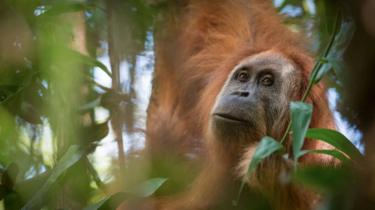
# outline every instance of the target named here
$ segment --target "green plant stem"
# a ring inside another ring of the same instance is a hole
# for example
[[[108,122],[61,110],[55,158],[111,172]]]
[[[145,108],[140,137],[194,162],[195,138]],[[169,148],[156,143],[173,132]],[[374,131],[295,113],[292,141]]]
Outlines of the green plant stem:
[[[330,41],[327,46],[324,52],[322,57],[318,59],[318,60],[315,64],[310,77],[308,85],[305,91],[301,100],[303,102],[305,102],[307,98],[310,93],[312,88],[315,83],[315,80],[318,73],[323,64],[322,60],[327,60],[327,57],[335,41],[336,35],[339,29],[340,23],[340,17],[341,15],[339,11],[336,16],[334,30],[331,36]],[[282,137],[280,141],[282,145],[284,143],[290,131],[291,127],[291,120],[288,124],[287,128]]]

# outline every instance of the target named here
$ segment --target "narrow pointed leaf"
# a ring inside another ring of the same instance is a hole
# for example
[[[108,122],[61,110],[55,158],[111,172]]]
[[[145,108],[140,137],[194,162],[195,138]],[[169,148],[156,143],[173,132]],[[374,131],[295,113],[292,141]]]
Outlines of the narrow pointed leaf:
[[[315,84],[320,82],[323,77],[332,69],[332,64],[330,63],[324,63],[319,69],[315,78],[314,77],[314,82]]]
[[[92,204],[83,209],[84,210],[100,210],[111,209],[115,209],[126,199],[132,197],[130,194],[123,192],[119,192],[109,196],[94,204]]]
[[[299,102],[291,102],[290,106],[292,122],[291,124],[291,128],[293,140],[293,150],[294,160],[297,161],[300,155],[300,152],[304,143],[304,139],[311,120],[312,110],[312,105],[310,104]]]
[[[121,202],[123,202],[125,199],[137,197],[147,197],[151,196],[154,192],[161,187],[164,182],[168,179],[165,178],[154,178],[146,181],[141,184],[135,192],[120,192],[107,197],[98,202],[87,207],[83,210],[96,210],[113,209],[117,208]]]
[[[337,149],[341,151],[345,154],[349,156],[350,158],[355,159],[359,158],[362,156],[359,150],[354,146],[352,142],[339,132],[333,130],[327,129],[315,128],[314,128],[307,130],[306,137],[313,139],[323,141],[333,146]]]
[[[298,183],[300,183],[306,186],[321,192],[336,193],[348,186],[349,181],[350,183],[353,179],[353,175],[348,168],[344,167],[319,166],[308,166],[306,167],[299,167],[293,176],[293,180]]]
[[[302,152],[301,150],[300,156],[302,156],[308,154],[320,154],[329,155],[343,162],[346,162],[351,160],[341,152],[337,150],[303,150]]]
[[[283,148],[282,144],[278,142],[274,139],[272,137],[266,136],[262,138],[260,142],[256,148],[248,169],[247,174],[247,176],[250,176],[255,170],[261,161],[270,156],[276,152],[283,149]],[[232,201],[234,206],[238,206],[237,205],[239,201],[245,185],[245,182],[242,182],[236,199]]]
[[[50,189],[59,177],[68,169],[81,159],[83,152],[77,145],[72,145],[62,157],[56,165],[52,170],[50,175],[47,179],[45,183],[43,185],[27,203],[23,206],[22,210],[25,210],[40,209],[45,197],[47,197],[47,193],[48,193]]]
[[[249,165],[249,168],[247,174],[250,175],[254,172],[259,163],[266,158],[273,154],[277,151],[281,150],[283,147],[281,144],[272,138],[267,136],[264,136],[256,148],[252,159]]]
[[[154,179],[150,179],[141,184],[138,189],[134,194],[140,197],[147,197],[151,195],[157,190],[165,183],[167,179],[165,178],[152,178]]]

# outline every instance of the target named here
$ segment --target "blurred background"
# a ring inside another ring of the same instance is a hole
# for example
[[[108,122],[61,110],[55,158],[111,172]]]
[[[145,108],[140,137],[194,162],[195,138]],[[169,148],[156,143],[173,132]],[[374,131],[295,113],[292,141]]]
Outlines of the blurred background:
[[[154,32],[167,4],[166,0],[0,0],[0,209],[14,209],[104,209],[105,202],[121,192],[137,191],[139,184],[144,184],[144,196],[152,193],[163,180],[145,183],[146,175],[137,170],[133,170],[132,165],[147,164],[143,161],[142,151],[144,147],[146,112],[151,91],[154,62]],[[303,33],[308,37],[311,52],[319,56],[324,50],[332,35],[337,36],[324,67],[330,72],[324,79],[329,88],[328,95],[338,128],[348,138],[364,153],[368,151],[362,138],[371,125],[374,95],[370,90],[371,66],[364,64],[373,62],[375,27],[375,1],[274,0],[275,7],[285,18],[285,24],[293,30]],[[339,24],[339,31],[333,32],[334,24]],[[351,75],[350,69],[362,68]],[[349,59],[345,60],[345,54],[350,54]]]

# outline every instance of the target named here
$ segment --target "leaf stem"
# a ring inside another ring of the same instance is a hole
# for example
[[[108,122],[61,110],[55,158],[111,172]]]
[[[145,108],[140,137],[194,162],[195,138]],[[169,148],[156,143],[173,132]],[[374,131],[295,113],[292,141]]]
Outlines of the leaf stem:
[[[338,30],[339,30],[341,13],[339,11],[336,16],[334,30],[332,34],[329,42],[323,54],[318,60],[315,64],[310,77],[308,85],[305,91],[301,100],[303,102],[305,102],[307,98],[310,93],[312,88],[315,83],[316,76],[317,76],[319,71],[323,64],[323,62],[321,61],[327,60],[327,57],[335,41]],[[288,124],[287,128],[282,137],[280,141],[282,145],[284,143],[290,131],[291,127],[291,119]]]

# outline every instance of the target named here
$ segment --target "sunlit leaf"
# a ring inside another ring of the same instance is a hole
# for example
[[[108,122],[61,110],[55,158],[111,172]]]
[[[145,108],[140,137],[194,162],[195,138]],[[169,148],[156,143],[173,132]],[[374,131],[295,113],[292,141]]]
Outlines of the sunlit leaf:
[[[167,179],[165,178],[152,178],[154,179],[150,179],[141,184],[134,194],[140,197],[147,197],[151,195],[157,190],[165,183]]]
[[[86,155],[84,158],[85,163],[86,161],[87,168],[93,179],[98,187],[103,191],[105,191],[105,186],[100,177],[99,176],[99,175],[97,171],[93,165],[87,157]]]
[[[119,192],[107,197],[96,203],[88,206],[89,207],[84,208],[84,210],[101,210],[112,209],[116,209],[126,198],[131,197],[129,194],[123,192]]]
[[[337,149],[341,151],[345,154],[349,156],[350,158],[355,159],[359,158],[362,156],[360,152],[353,144],[353,143],[342,134],[341,133],[334,130],[325,129],[319,128],[312,128],[307,131],[306,136],[307,137],[309,138],[323,141],[333,146]]]
[[[86,64],[92,67],[98,67],[105,73],[110,77],[112,77],[111,71],[102,63],[100,61],[93,58],[89,56],[83,54],[77,51],[73,50],[68,50],[68,52],[72,54],[72,56],[79,59]]]
[[[156,190],[158,190],[167,179],[163,178],[154,178],[143,182],[135,192],[126,192],[128,193],[123,192],[117,193],[111,196],[109,196],[100,201],[85,208],[84,210],[98,210],[111,209],[115,209],[122,202],[126,199],[128,198],[139,197],[148,197],[152,195]]]
[[[83,3],[68,3],[64,2],[62,3],[56,4],[51,7],[45,11],[40,15],[40,17],[53,16],[62,14],[70,12],[75,12],[85,10],[83,9],[87,8],[87,5]]]
[[[310,104],[299,102],[291,102],[290,106],[291,114],[291,127],[293,142],[293,153],[295,161],[297,161],[300,156],[300,152],[304,143],[304,140],[306,132],[310,124],[312,112],[312,105]]]
[[[65,153],[53,169],[50,175],[47,179],[45,183],[35,194],[32,199],[29,200],[22,208],[22,210],[25,210],[40,209],[45,198],[50,189],[59,177],[68,169],[81,159],[83,152],[77,145],[72,145],[74,146],[70,146],[66,153]]]

